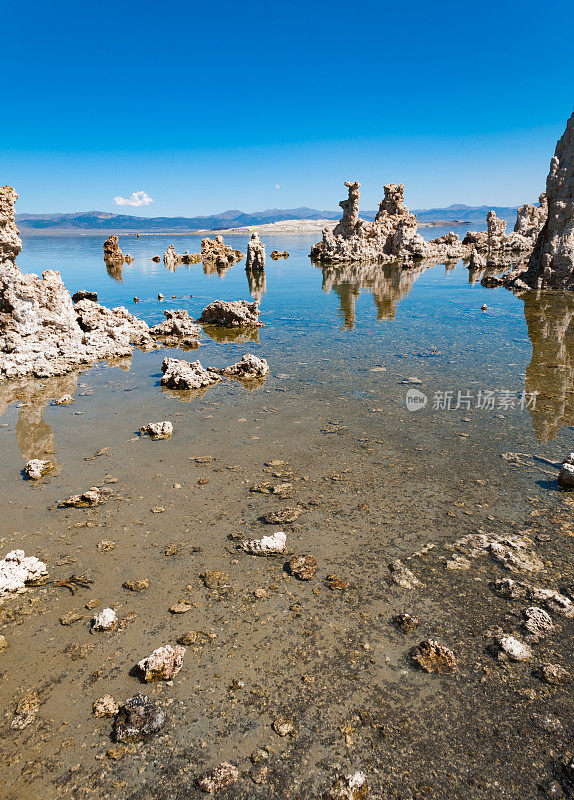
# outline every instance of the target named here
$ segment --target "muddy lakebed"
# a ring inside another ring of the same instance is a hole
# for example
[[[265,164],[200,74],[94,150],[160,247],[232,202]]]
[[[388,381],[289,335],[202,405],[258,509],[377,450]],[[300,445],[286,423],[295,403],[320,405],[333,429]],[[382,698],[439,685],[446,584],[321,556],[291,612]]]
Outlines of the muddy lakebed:
[[[123,305],[150,324],[162,321],[164,308],[183,308],[196,318],[211,300],[258,299],[264,327],[245,333],[206,328],[196,351],[166,348],[52,379],[0,382],[1,556],[17,548],[46,562],[49,579],[0,605],[2,730],[0,746],[0,796],[9,800],[50,797],[174,800],[204,796],[197,780],[210,768],[229,761],[239,772],[216,796],[260,800],[364,796],[403,800],[571,797],[572,692],[567,676],[552,682],[547,664],[572,672],[572,616],[531,589],[551,589],[571,603],[574,493],[558,488],[558,465],[574,448],[574,299],[558,293],[520,299],[504,289],[485,290],[464,266],[405,269],[362,265],[318,268],[307,257],[316,236],[268,236],[266,273],[246,274],[243,262],[211,275],[199,264],[171,271],[149,259],[173,243],[178,252],[199,250],[199,236],[120,236],[120,247],[136,259],[121,269],[105,269],[99,236],[25,236],[18,264],[24,272],[59,269],[69,290],[92,289],[107,306]],[[196,393],[163,389],[160,366],[166,354],[221,369],[247,353],[267,359],[271,373],[256,384],[228,380]],[[93,703],[108,694],[120,705],[141,691],[166,714],[162,730],[134,743],[112,740],[113,718],[94,716]],[[133,667],[156,649],[184,638],[183,667],[171,681],[145,683]],[[455,654],[455,668],[428,673],[411,655],[424,640],[437,641]],[[286,553],[269,558],[246,553],[239,543],[285,531]],[[91,508],[60,508],[63,499],[94,486],[107,488],[104,502]],[[546,608],[553,628],[534,638],[525,626],[530,606]],[[51,458],[55,470],[38,482],[26,480],[21,470],[30,458]],[[318,568],[309,580],[300,580],[286,564],[294,555],[313,556]],[[532,651],[524,662],[505,658],[497,641],[514,636]],[[156,442],[138,433],[141,426],[164,419],[173,422],[173,436]],[[114,608],[119,622],[112,631],[90,632],[91,618],[105,608]],[[360,788],[338,787],[336,779],[361,772],[366,778]],[[406,407],[407,392],[424,395],[425,407]],[[28,696],[29,722],[13,726]],[[247,235],[224,238],[245,253]],[[397,559],[417,579],[412,587],[395,564]],[[270,260],[273,249],[290,251],[289,259]],[[71,406],[52,405],[66,393],[75,399]]]

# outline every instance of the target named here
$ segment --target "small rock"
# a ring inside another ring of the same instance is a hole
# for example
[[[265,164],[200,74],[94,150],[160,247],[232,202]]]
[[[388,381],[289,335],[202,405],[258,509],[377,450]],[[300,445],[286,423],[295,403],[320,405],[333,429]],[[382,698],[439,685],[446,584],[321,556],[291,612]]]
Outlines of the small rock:
[[[454,554],[451,559],[448,559],[445,564],[446,568],[450,570],[468,570],[471,565],[470,561],[465,557],[458,554]]]
[[[115,611],[111,608],[105,608],[93,617],[91,628],[91,632],[102,630],[106,631],[115,629],[117,622],[117,616]]]
[[[327,795],[325,800],[363,800],[369,795],[369,789],[366,783],[366,777],[363,773],[358,771],[351,775],[341,776],[337,779]]]
[[[145,738],[158,731],[165,725],[166,718],[163,710],[145,696],[139,693],[126,701],[120,708],[115,721],[112,736],[115,742],[134,741]]]
[[[561,666],[553,664],[543,664],[534,671],[534,675],[547,684],[558,686],[570,683],[572,679],[571,674]]]
[[[94,702],[92,706],[92,711],[95,717],[115,717],[119,710],[119,706],[111,695],[106,694]]]
[[[405,633],[409,633],[415,630],[419,626],[420,622],[419,618],[418,618],[407,613],[401,613],[403,614],[396,615],[393,619],[393,623],[401,630]]]
[[[24,470],[27,477],[32,480],[38,480],[46,474],[52,469],[53,465],[50,460],[32,459],[25,464]]]
[[[259,748],[250,755],[250,759],[253,765],[257,765],[269,759],[269,753],[265,748]]]
[[[229,587],[230,583],[230,578],[228,573],[217,571],[207,570],[200,575],[206,588],[212,589]]]
[[[74,495],[61,502],[61,507],[92,507],[98,505],[102,502],[103,490],[98,487],[92,487],[92,488],[80,494]]]
[[[171,422],[167,421],[162,421],[164,422],[150,423],[140,428],[140,433],[147,434],[154,439],[168,439],[173,433],[173,426]]]
[[[222,763],[210,769],[198,779],[198,785],[205,793],[213,793],[238,781],[239,775],[238,768],[234,765],[227,762]]]
[[[138,662],[137,666],[146,682],[173,679],[181,669],[185,652],[185,647],[178,645],[173,646],[169,645],[157,649],[149,656]]]
[[[561,468],[558,478],[558,484],[564,488],[574,488],[574,464],[568,463],[564,463]]]
[[[11,722],[10,728],[14,730],[21,730],[25,728],[35,721],[39,711],[40,703],[39,697],[37,691],[31,691],[22,698],[17,705],[15,711],[15,715]]]
[[[131,591],[139,592],[148,589],[150,585],[150,581],[146,578],[147,579],[131,580],[127,580],[121,585],[125,588]]]
[[[485,304],[484,303],[481,307],[481,311],[483,311],[483,312],[488,310],[488,306]]]
[[[88,300],[94,302],[98,302],[98,297],[97,292],[84,290],[80,290],[72,295],[72,299],[73,305],[83,300]]]
[[[241,542],[240,547],[246,552],[257,555],[269,555],[280,554],[284,552],[286,547],[286,534],[282,531],[276,531],[271,535],[265,536],[258,540],[247,540]]]
[[[394,583],[402,588],[411,589],[425,585],[398,559],[389,564],[388,567],[391,573],[391,578]]]
[[[523,630],[531,637],[537,640],[549,635],[554,631],[554,625],[552,619],[548,613],[539,607],[533,606],[524,609],[522,613],[524,618],[522,625]]]
[[[336,575],[329,575],[325,580],[327,587],[332,591],[344,591],[350,588],[350,582],[340,576]]]
[[[434,640],[427,639],[421,642],[411,653],[411,659],[424,671],[428,673],[449,673],[457,670],[457,661],[455,655],[451,650]]]
[[[162,293],[158,293],[158,299],[160,302],[164,300],[165,298],[165,297]],[[159,256],[158,259],[159,261]]]
[[[83,619],[84,615],[77,612],[71,611],[66,614],[59,619],[60,623],[64,626],[69,626],[78,621]]]
[[[133,302],[136,304],[139,303],[139,299],[137,296],[133,298]]]
[[[7,648],[8,646],[8,642],[5,636],[1,635],[0,636],[0,652]]]
[[[66,406],[75,403],[74,398],[70,395],[64,395],[58,399],[53,400],[52,405],[59,406]]]
[[[183,614],[189,612],[193,607],[190,601],[180,601],[169,608],[169,611],[174,614]]]
[[[295,555],[288,561],[288,567],[290,574],[299,579],[305,581],[309,580],[313,578],[318,568],[317,560],[310,554]]]
[[[296,521],[303,512],[303,509],[296,507],[287,507],[278,511],[270,512],[262,517],[263,521],[269,524],[288,524]]]
[[[267,590],[263,588],[258,588],[253,591],[253,594],[256,598],[261,599],[267,597]]]
[[[283,717],[279,717],[273,722],[272,726],[273,730],[280,736],[284,737],[294,733],[295,731],[295,727],[292,721],[287,719]]]
[[[258,785],[263,783],[266,781],[269,768],[265,764],[250,772],[251,781]]]
[[[533,654],[531,648],[514,637],[510,636],[502,636],[497,639],[496,643],[499,649],[498,659],[502,661],[506,660],[517,661],[526,661],[531,659]]]

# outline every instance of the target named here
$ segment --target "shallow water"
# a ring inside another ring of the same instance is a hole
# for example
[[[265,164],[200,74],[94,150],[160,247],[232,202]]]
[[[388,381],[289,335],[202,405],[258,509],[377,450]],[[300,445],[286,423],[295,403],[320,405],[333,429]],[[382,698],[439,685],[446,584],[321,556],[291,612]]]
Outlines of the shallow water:
[[[463,265],[407,270],[363,266],[321,270],[307,259],[314,236],[266,236],[267,251],[288,249],[289,260],[268,261],[265,274],[249,283],[243,261],[221,274],[205,274],[201,264],[170,271],[149,259],[173,243],[178,252],[199,250],[198,236],[122,236],[119,243],[136,261],[111,275],[103,262],[101,237],[26,237],[18,265],[25,271],[59,270],[69,290],[96,290],[102,304],[122,305],[151,324],[163,319],[163,308],[186,308],[195,318],[211,300],[255,297],[261,302],[263,327],[246,341],[213,331],[204,333],[200,349],[183,354],[175,349],[139,353],[117,365],[100,364],[57,380],[0,383],[0,487],[4,510],[0,524],[1,553],[17,547],[45,559],[52,579],[88,573],[95,585],[73,596],[64,589],[38,588],[7,604],[16,614],[5,619],[9,648],[0,654],[1,692],[8,729],[14,705],[24,691],[37,688],[43,701],[37,723],[21,732],[11,732],[1,745],[4,797],[32,797],[55,788],[69,796],[189,797],[198,768],[227,759],[242,764],[256,747],[269,745],[274,754],[269,787],[230,789],[228,797],[313,797],[339,769],[381,769],[365,736],[347,744],[339,729],[362,710],[384,702],[396,717],[423,713],[429,703],[450,717],[453,775],[456,771],[469,714],[457,716],[451,693],[407,667],[404,635],[388,628],[391,615],[406,608],[403,594],[387,585],[388,561],[448,543],[481,525],[499,531],[571,518],[571,505],[556,484],[556,463],[574,448],[574,301],[559,294],[521,300],[505,289],[485,290]],[[129,671],[136,661],[190,629],[214,631],[213,643],[191,648],[173,686],[148,689],[170,708],[170,731],[116,763],[103,757],[109,746],[109,721],[92,719],[91,702],[106,692],[124,700],[142,687]],[[482,593],[469,611],[466,598],[491,576],[485,567],[443,578],[444,568],[423,558],[437,592],[409,600],[409,608],[425,619],[424,631],[457,644],[469,665],[484,655],[480,633],[503,613]],[[275,528],[261,523],[260,515],[283,505],[282,499],[248,491],[257,483],[292,481],[290,506],[300,502],[306,513],[286,528],[290,549],[314,553],[320,565],[316,581],[300,583],[285,573],[282,559],[259,559],[236,553],[231,534],[257,538]],[[268,380],[253,387],[228,381],[196,394],[161,390],[160,365],[165,355],[201,360],[204,366],[225,367],[249,351],[269,360]],[[117,633],[90,636],[85,602],[94,597],[135,619]],[[108,480],[114,495],[103,506],[88,510],[58,510],[61,499]],[[57,471],[35,486],[21,478],[24,461],[50,453]],[[522,763],[523,783],[506,768],[502,751],[494,771],[503,797],[513,797],[512,780],[530,786],[532,765]],[[152,442],[136,434],[142,424],[170,419],[176,431],[168,442]],[[297,740],[280,740],[269,727],[279,712],[296,718]],[[411,767],[433,757],[425,737],[412,736],[392,747],[414,747]],[[206,590],[198,576],[205,569],[229,572],[231,589]],[[342,574],[352,585],[350,597],[328,591],[321,582],[330,573]],[[150,577],[150,590],[137,595],[121,588],[123,580]],[[413,412],[404,404],[408,389],[427,395],[426,407]],[[469,666],[468,686],[458,683],[461,708],[476,702]],[[466,795],[456,782],[448,797],[492,797],[489,784]],[[182,617],[167,612],[182,597],[193,599],[194,609]],[[58,624],[59,616],[79,608],[85,618],[69,628]],[[50,401],[68,392],[76,398],[72,406],[55,408]],[[73,643],[91,648],[77,661],[65,650]],[[248,236],[227,236],[226,241],[245,252]],[[546,555],[566,574],[561,548]],[[474,618],[476,643],[460,631]],[[510,462],[508,452],[546,458]],[[229,690],[234,678],[245,681],[244,695]],[[266,588],[268,598],[254,601],[256,587]],[[421,775],[402,786],[407,798]],[[480,750],[471,769],[480,773],[483,754]],[[102,540],[115,542],[110,551],[97,547]],[[427,239],[447,231],[426,228]],[[273,458],[287,463],[267,468]]]

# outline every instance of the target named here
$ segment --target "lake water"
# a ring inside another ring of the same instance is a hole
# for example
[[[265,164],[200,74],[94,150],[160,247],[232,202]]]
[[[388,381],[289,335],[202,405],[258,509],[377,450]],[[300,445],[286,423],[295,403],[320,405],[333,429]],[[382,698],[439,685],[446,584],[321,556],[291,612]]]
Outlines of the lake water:
[[[432,553],[479,527],[501,532],[572,520],[571,499],[556,486],[556,463],[574,448],[574,300],[558,295],[521,299],[504,289],[484,289],[462,264],[410,269],[352,266],[320,269],[307,258],[316,236],[265,236],[267,251],[288,249],[289,259],[267,262],[265,273],[249,281],[242,262],[223,272],[206,274],[201,264],[170,270],[149,260],[172,243],[178,252],[199,251],[199,236],[120,236],[120,247],[136,261],[110,273],[103,260],[102,236],[24,236],[19,265],[23,271],[59,270],[69,290],[94,289],[105,306],[123,305],[150,324],[162,321],[164,308],[185,308],[196,318],[210,301],[256,298],[261,304],[263,327],[248,341],[223,333],[203,334],[199,350],[183,353],[174,348],[135,354],[116,366],[103,363],[59,379],[0,384],[1,553],[17,547],[46,560],[52,580],[88,574],[94,586],[75,595],[52,586],[36,588],[10,603],[4,619],[9,647],[1,655],[0,697],[9,713],[24,691],[36,689],[42,699],[37,723],[1,742],[4,798],[24,798],[58,790],[71,797],[192,797],[199,768],[226,760],[251,768],[247,757],[258,747],[269,747],[269,782],[229,789],[226,797],[275,798],[315,797],[338,771],[364,769],[381,797],[481,797],[512,797],[513,786],[528,787],[539,778],[531,759],[519,758],[510,776],[502,743],[482,788],[462,789],[462,772],[482,773],[481,744],[469,762],[456,747],[471,735],[468,724],[478,696],[471,665],[485,659],[486,628],[500,624],[505,612],[487,589],[492,565],[448,575]],[[110,721],[91,717],[91,702],[108,692],[121,701],[143,688],[129,672],[135,662],[190,629],[214,634],[189,648],[175,684],[150,690],[170,713],[167,731],[116,760],[108,755]],[[288,504],[305,510],[297,522],[285,526],[291,551],[313,553],[320,566],[314,582],[298,582],[283,569],[283,560],[238,555],[234,538],[255,538],[279,528],[261,523],[261,515],[283,506],[283,498],[250,491],[261,482],[292,482]],[[271,373],[253,388],[227,381],[195,394],[162,390],[160,366],[165,354],[220,368],[249,352],[267,359]],[[408,668],[406,638],[388,624],[393,614],[407,609],[421,618],[421,634],[447,638],[459,652],[458,713],[450,688]],[[388,707],[388,748],[412,747],[410,766],[400,780],[383,767],[384,750],[364,718]],[[415,555],[428,589],[409,599],[387,583],[389,561]],[[89,599],[115,608],[126,624],[113,634],[89,635]],[[103,506],[83,511],[56,507],[64,497],[105,482],[114,493]],[[21,478],[24,461],[50,454],[57,471],[35,486]],[[484,731],[494,718],[502,728],[512,716],[498,686],[486,703]],[[169,419],[176,430],[168,442],[152,442],[136,434],[142,424]],[[550,542],[544,556],[555,565],[547,585],[566,575],[565,549]],[[294,720],[297,736],[279,738],[270,725],[280,714]],[[199,574],[216,569],[228,575],[221,588],[205,588]],[[517,729],[504,740],[508,748],[526,748],[534,735]],[[334,573],[350,583],[350,594],[329,591],[323,580]],[[150,589],[138,594],[121,588],[126,579],[150,578]],[[439,765],[447,748],[451,774],[429,777],[427,765]],[[439,794],[416,794],[421,769]],[[191,600],[191,611],[181,617],[167,610],[180,599]],[[449,715],[451,737],[447,745],[440,737],[440,715]],[[425,724],[406,737],[406,711]],[[225,236],[225,241],[245,252],[248,235]],[[74,610],[84,617],[69,627],[58,618]],[[68,392],[75,404],[56,408],[50,401]],[[425,403],[418,411],[406,407],[407,391]],[[423,229],[428,239],[447,230]],[[557,653],[567,644],[553,641]]]

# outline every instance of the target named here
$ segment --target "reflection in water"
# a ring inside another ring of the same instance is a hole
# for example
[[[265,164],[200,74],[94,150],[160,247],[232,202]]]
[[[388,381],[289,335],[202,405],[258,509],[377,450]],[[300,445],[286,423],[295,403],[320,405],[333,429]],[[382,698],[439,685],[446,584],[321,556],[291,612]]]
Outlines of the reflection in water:
[[[223,266],[216,264],[215,260],[205,258],[203,261],[203,270],[204,274],[209,276],[217,274],[222,279],[231,265]]]
[[[73,395],[76,390],[80,372],[74,372],[63,376],[46,379],[33,379],[11,380],[0,383],[0,416],[5,413],[10,403],[23,402],[15,428],[18,445],[23,459],[27,461],[33,458],[44,458],[54,452],[54,442],[53,429],[43,420],[43,413],[47,405],[53,400],[67,394]]]
[[[235,343],[240,344],[252,341],[259,344],[259,327],[228,328],[223,326],[205,325],[203,328],[204,333],[215,341],[221,343]]]
[[[123,262],[106,260],[105,259],[107,274],[118,283],[123,283],[123,277],[122,273],[123,267]]]
[[[246,270],[247,279],[248,281],[249,291],[252,297],[256,302],[261,303],[262,297],[266,290],[266,276],[264,270]]]
[[[528,367],[525,388],[527,393],[538,392],[535,409],[530,409],[535,434],[540,441],[551,441],[556,437],[562,426],[574,424],[574,297],[569,293],[545,293],[529,292],[523,296],[525,317],[533,350],[531,361]]]
[[[325,265],[321,267],[323,274],[323,291],[327,293],[332,289],[340,298],[341,312],[344,319],[343,329],[353,330],[355,322],[355,304],[362,288],[372,293],[377,311],[377,321],[393,320],[399,301],[410,293],[413,283],[425,270],[428,265],[423,264],[406,269],[391,264],[383,265],[376,263],[354,263],[350,264]]]
[[[162,386],[162,393],[171,398],[176,399],[182,402],[192,402],[197,399],[204,397],[211,388],[221,384],[215,383],[208,386],[190,390],[173,389],[168,387]],[[248,380],[232,379],[241,385],[247,391],[252,392],[262,388],[266,382],[267,376]]]

